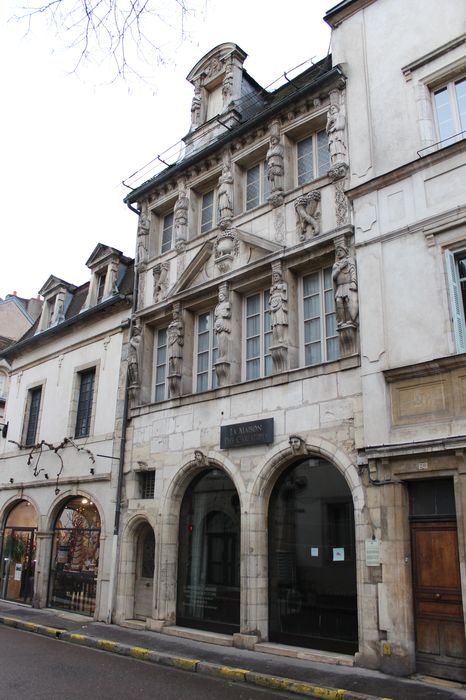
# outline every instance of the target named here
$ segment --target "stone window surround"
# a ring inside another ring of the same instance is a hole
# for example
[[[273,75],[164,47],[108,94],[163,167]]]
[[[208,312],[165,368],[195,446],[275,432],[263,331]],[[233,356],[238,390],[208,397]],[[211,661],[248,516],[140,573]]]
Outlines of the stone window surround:
[[[181,301],[185,326],[185,338],[191,334],[194,340],[193,350],[189,353],[186,344],[184,362],[185,374],[182,393],[183,397],[197,395],[220,390],[211,388],[201,392],[196,392],[196,351],[197,343],[196,316],[213,309],[215,305],[215,294],[219,281],[218,279],[209,284],[209,288],[198,292]],[[326,235],[324,240],[314,242],[315,255],[310,262],[308,255],[301,259],[298,251],[294,251],[288,262],[284,267],[288,272],[288,282],[290,293],[298,295],[302,277],[315,271],[331,266],[334,258],[333,235]],[[304,346],[302,330],[302,300],[300,300],[297,315],[290,314],[290,343],[289,350],[291,367],[279,375],[302,370],[306,371],[326,365],[332,365],[340,360],[323,361],[314,365],[304,365]],[[237,273],[231,278],[231,290],[233,295],[237,294],[243,304],[247,296],[265,290],[271,283],[271,268],[268,263],[266,269],[262,263],[260,272],[256,271],[254,282],[244,284],[249,272],[245,270],[239,278]],[[152,327],[153,348],[149,355],[151,359],[151,377],[154,367],[155,338],[157,329],[166,326],[173,300],[172,298],[165,309],[160,309],[161,314],[156,321],[147,321]],[[232,381],[232,385],[243,385],[258,381],[258,379],[245,380],[244,361],[244,331],[240,342],[235,346],[240,353],[241,378]],[[146,397],[145,405],[149,402],[154,402],[153,380],[151,380],[150,396]],[[309,243],[305,243],[301,247],[308,251]],[[155,402],[159,405],[164,402]]]
[[[73,372],[73,378],[70,403],[68,424],[67,435],[74,436],[75,432],[76,423],[80,389],[80,376],[82,372],[94,368],[95,370],[93,393],[92,401],[91,416],[88,435],[77,438],[73,438],[77,444],[87,441],[90,436],[94,435],[94,429],[95,423],[97,398],[99,387],[99,378],[101,361],[98,359],[78,366],[74,367]]]
[[[297,189],[301,190],[304,185],[297,186],[297,157],[296,152],[297,142],[324,129],[328,107],[327,103],[311,114],[307,114],[293,120],[293,124],[283,126],[281,130],[281,140],[285,148],[285,175],[284,179],[285,195]],[[246,210],[246,201],[245,194],[247,170],[265,158],[269,143],[270,134],[261,132],[261,136],[245,147],[240,147],[240,151],[230,146],[231,158],[231,165],[235,180],[234,217],[244,214]],[[190,209],[188,225],[188,241],[210,232],[200,233],[200,223],[202,196],[210,190],[215,189],[221,172],[221,160],[218,154],[211,159],[212,166],[202,173],[187,180],[186,187],[190,201]],[[176,185],[148,205],[149,211],[156,223],[154,227],[156,232],[155,243],[151,248],[159,256],[163,218],[173,210],[179,193]],[[315,170],[314,177],[310,182],[314,183],[327,177]],[[262,202],[259,206],[271,206],[266,202]],[[196,170],[195,166],[191,169]]]
[[[26,439],[28,428],[32,395],[32,391],[35,389],[41,388],[41,396],[36,430],[35,443],[37,443],[41,422],[45,396],[45,392],[47,380],[44,377],[44,379],[33,382],[25,387],[25,395],[23,415],[23,420],[21,434],[21,444],[25,447],[31,447],[30,445],[26,445]]]
[[[466,35],[463,35],[402,68],[406,82],[413,81],[414,97],[417,108],[417,117],[419,129],[421,151],[431,146],[436,146],[440,140],[436,118],[433,90],[443,86],[466,75],[466,59],[464,52],[463,45],[466,39]]]

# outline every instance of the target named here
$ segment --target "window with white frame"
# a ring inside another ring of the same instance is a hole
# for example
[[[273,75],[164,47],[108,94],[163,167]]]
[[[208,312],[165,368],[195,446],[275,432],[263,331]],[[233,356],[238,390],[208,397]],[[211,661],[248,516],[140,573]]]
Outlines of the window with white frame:
[[[215,221],[214,213],[215,211],[215,189],[205,193],[202,197],[201,207],[200,234],[205,233],[209,231],[214,227]]]
[[[168,398],[167,379],[167,328],[162,329],[158,329],[156,333],[155,356],[155,401],[162,401]]]
[[[296,147],[297,169],[297,184],[300,186],[326,174],[330,166],[328,146],[328,138],[325,130],[321,130],[302,140],[298,141]]]
[[[106,281],[106,269],[102,272],[97,274],[97,293],[96,302],[97,304],[101,302],[104,296],[105,285]]]
[[[245,200],[246,210],[252,209],[267,201],[267,198],[270,193],[270,184],[267,175],[266,161],[255,164],[256,165],[248,169],[246,173],[246,187]]]
[[[309,274],[302,278],[303,329],[304,361],[305,366],[338,359],[339,355],[339,340],[337,332],[333,284],[332,279],[332,268],[330,267]]]
[[[457,352],[460,353],[466,352],[466,328],[465,324],[466,302],[466,248],[455,252],[448,250],[445,252],[448,287],[449,298],[455,343]]]
[[[161,242],[160,249],[161,254],[168,252],[172,248],[173,230],[174,214],[171,212],[163,217],[162,228]]]
[[[448,145],[464,137],[466,130],[466,77],[462,79],[450,82],[446,85],[433,91],[433,95],[436,119],[439,138],[443,145]]]
[[[200,392],[215,388],[217,387],[217,380],[214,365],[217,359],[218,352],[217,337],[214,328],[214,323],[213,312],[209,311],[198,315],[196,326],[196,360],[195,364],[196,370],[196,392]]]
[[[272,371],[272,361],[270,350],[272,336],[271,319],[271,312],[269,304],[269,290],[265,290],[247,297],[245,301],[245,379],[249,380],[270,375]]]

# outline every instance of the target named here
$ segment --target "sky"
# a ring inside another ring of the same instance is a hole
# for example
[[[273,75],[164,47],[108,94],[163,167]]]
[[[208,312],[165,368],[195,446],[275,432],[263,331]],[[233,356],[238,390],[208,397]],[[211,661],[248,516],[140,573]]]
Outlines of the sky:
[[[0,212],[0,299],[14,292],[23,297],[34,297],[51,274],[79,286],[90,278],[85,263],[99,241],[134,257],[137,217],[122,201],[128,191],[121,182],[181,139],[188,132],[193,88],[184,78],[203,55],[218,44],[228,41],[236,43],[249,55],[244,64],[247,70],[264,88],[304,61],[322,59],[329,51],[330,29],[322,19],[326,11],[337,3],[330,0],[255,0],[187,0],[194,9],[182,21],[176,0],[161,0],[166,7],[173,3],[173,11],[162,31],[155,25],[165,62],[138,63],[138,74],[114,81],[113,68],[96,52],[91,63],[75,68],[76,54],[42,17],[34,20],[28,32],[26,24],[11,19],[15,12],[15,0],[3,0],[0,9],[0,58],[2,65],[2,109],[0,113],[0,190],[3,202]]]

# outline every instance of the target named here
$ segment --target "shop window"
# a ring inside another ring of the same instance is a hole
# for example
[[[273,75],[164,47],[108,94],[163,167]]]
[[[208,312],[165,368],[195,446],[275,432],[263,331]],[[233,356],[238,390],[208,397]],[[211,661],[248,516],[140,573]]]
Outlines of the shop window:
[[[297,142],[296,147],[297,169],[297,184],[300,186],[326,174],[330,166],[329,160],[328,143],[327,135],[325,130],[321,130],[316,133],[304,139]]]
[[[316,271],[302,278],[302,293],[304,365],[312,365],[339,359],[339,340],[337,332],[334,295],[332,276],[332,267]]]
[[[246,210],[252,209],[267,201],[270,190],[269,181],[267,175],[266,162],[264,161],[248,169],[246,173],[246,192],[245,196]]]
[[[456,350],[459,354],[466,352],[466,334],[465,321],[466,299],[466,249],[458,251],[445,251],[448,288],[450,307]]]
[[[268,526],[269,546],[269,628],[270,640],[275,642],[351,654],[358,650],[358,639],[355,539],[354,508],[350,490],[343,476],[335,466],[320,458],[307,458],[289,467],[279,478],[270,497]]]
[[[156,335],[155,358],[155,401],[163,401],[168,397],[167,376],[167,328],[157,330]]]
[[[26,410],[26,423],[24,436],[24,442],[26,446],[31,446],[35,444],[37,440],[37,435],[39,422],[42,394],[42,385],[28,390],[28,394]]]
[[[216,388],[217,386],[217,380],[214,365],[217,359],[218,352],[217,337],[214,331],[213,316],[213,311],[197,315],[196,350],[196,392],[200,392]]]
[[[271,311],[269,305],[269,289],[264,291],[247,297],[245,301],[245,379],[249,380],[264,376],[269,376],[272,372],[272,359],[270,353],[270,348],[272,336],[271,319]]]
[[[240,525],[239,498],[233,483],[220,469],[209,469],[204,471],[191,482],[183,498],[180,512],[177,611],[177,624],[197,628],[232,634],[239,629],[240,567]]]
[[[48,606],[73,611],[92,616],[95,610],[96,596],[96,588],[99,560],[100,534],[100,519],[96,506],[88,499],[84,497],[71,498],[58,516],[55,523],[52,550]]]
[[[173,236],[173,230],[174,216],[173,212],[171,212],[163,217],[162,226],[162,230],[160,250],[161,254],[168,252],[172,248]]]
[[[140,472],[140,483],[141,499],[153,499],[155,491],[155,471]]]
[[[89,436],[90,432],[93,405],[95,376],[95,367],[94,367],[79,373],[79,393],[75,429],[75,436],[76,438]]]
[[[32,604],[36,558],[36,546],[37,516],[34,508],[28,501],[21,501],[9,512],[3,532],[3,546],[1,554],[1,585],[0,596],[7,600],[27,604]]]
[[[211,190],[202,196],[201,206],[201,210],[200,233],[205,233],[209,231],[214,227],[215,221],[214,212],[215,214],[215,190]]]
[[[443,146],[446,146],[465,137],[466,133],[466,77],[456,81],[452,81],[438,89],[434,90],[433,96],[439,141],[441,141]]]

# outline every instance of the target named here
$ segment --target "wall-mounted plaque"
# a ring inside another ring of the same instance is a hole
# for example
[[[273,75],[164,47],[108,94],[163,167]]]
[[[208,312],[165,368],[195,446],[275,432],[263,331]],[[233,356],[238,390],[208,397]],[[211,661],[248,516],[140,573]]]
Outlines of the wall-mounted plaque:
[[[272,443],[274,435],[273,418],[259,420],[240,423],[231,425],[221,426],[220,439],[220,448],[222,449]]]

